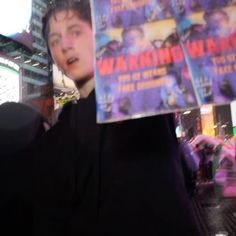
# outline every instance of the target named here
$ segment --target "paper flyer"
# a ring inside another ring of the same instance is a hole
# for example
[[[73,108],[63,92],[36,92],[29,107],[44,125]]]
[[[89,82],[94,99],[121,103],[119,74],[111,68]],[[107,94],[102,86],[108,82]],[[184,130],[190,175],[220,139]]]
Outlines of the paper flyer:
[[[236,48],[236,17],[234,13],[236,9],[236,1],[198,0],[193,1],[185,0],[95,0],[91,0],[91,5],[96,48],[95,71],[97,110],[97,123],[104,123],[149,116],[195,108],[201,105],[210,103],[219,104],[224,104],[236,99],[236,56],[235,52]]]

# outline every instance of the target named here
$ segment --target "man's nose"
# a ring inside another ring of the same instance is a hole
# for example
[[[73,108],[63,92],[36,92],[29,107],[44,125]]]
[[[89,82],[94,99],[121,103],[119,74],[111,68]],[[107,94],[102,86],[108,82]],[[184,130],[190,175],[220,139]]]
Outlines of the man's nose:
[[[61,47],[63,52],[67,52],[68,50],[73,48],[73,44],[72,40],[70,36],[65,35],[65,37],[64,35],[61,39]]]

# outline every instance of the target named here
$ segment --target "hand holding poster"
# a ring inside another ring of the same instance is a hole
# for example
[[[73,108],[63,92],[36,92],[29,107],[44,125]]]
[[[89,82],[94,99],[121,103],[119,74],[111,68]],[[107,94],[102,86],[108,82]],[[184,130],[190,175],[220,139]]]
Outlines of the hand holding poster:
[[[236,41],[235,26],[236,18],[233,13],[236,7],[232,1],[174,0],[165,1],[156,0],[91,0],[96,46],[96,61],[95,65],[96,71],[95,77],[96,83],[97,111],[98,122],[102,123],[155,115],[194,108],[203,104],[212,103],[219,104],[228,103],[236,98],[236,81],[234,77],[236,69]]]

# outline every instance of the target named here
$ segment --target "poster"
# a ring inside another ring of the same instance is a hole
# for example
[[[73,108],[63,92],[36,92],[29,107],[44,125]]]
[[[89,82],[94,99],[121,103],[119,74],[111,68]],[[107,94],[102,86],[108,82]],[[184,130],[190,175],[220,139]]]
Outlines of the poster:
[[[199,0],[192,1],[187,0],[91,0],[91,4],[96,48],[95,71],[97,110],[97,123],[104,123],[149,116],[195,108],[205,104],[225,104],[236,99],[236,53],[236,36],[235,32],[236,22],[236,17],[233,13],[236,9],[235,1]]]

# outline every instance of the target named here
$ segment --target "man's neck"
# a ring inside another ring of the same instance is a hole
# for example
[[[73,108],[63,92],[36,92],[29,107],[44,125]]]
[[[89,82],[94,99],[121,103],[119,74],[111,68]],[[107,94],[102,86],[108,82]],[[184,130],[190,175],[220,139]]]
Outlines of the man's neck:
[[[80,85],[75,82],[75,84],[79,92],[80,96],[80,98],[84,98],[88,97],[88,95],[92,92],[95,87],[95,82],[94,78],[92,78],[88,80],[87,79],[86,83],[83,84],[83,86],[78,86]]]

